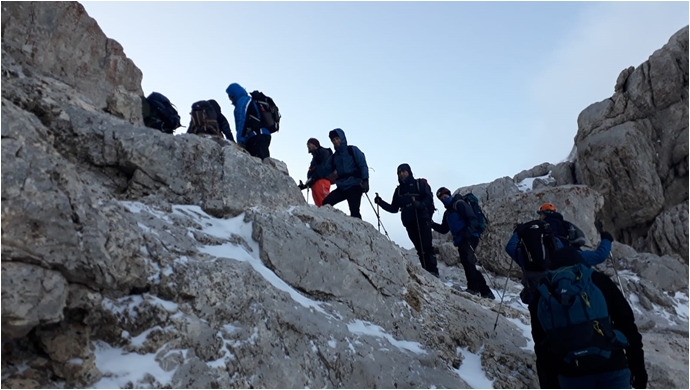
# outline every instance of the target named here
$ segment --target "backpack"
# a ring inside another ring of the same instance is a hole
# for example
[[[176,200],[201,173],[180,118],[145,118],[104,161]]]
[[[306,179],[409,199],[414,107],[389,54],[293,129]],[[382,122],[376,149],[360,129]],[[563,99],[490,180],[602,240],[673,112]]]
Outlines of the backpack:
[[[279,132],[279,124],[281,117],[279,110],[272,98],[263,94],[262,92],[256,90],[251,93],[251,100],[248,106],[247,110],[243,135],[245,138],[251,131],[260,134],[261,127],[266,129],[271,133]]]
[[[583,231],[577,227],[577,226],[570,222],[565,221],[565,223],[568,233],[567,241],[569,245],[577,247],[581,247],[586,245],[586,237]]]
[[[605,297],[602,292],[592,281],[593,269],[583,264],[577,264],[546,272],[538,287],[540,297],[537,308],[537,316],[545,332],[549,347],[555,357],[564,361],[569,366],[579,372],[585,373],[599,368],[608,361],[613,350],[627,347],[627,340],[623,334],[613,328],[610,318]]]
[[[540,220],[535,220],[519,225],[516,229],[519,242],[518,246],[516,250],[522,255],[525,270],[528,271],[540,272],[549,269],[553,253],[556,249],[556,245],[555,238],[547,222]]]
[[[191,119],[191,123],[187,133],[200,135],[205,134],[223,138],[217,119],[218,119],[216,109],[207,101],[203,100],[193,103],[191,113],[190,111]]]
[[[175,129],[181,127],[180,118],[176,109],[167,97],[157,92],[152,92],[146,99],[150,109],[149,115],[144,118],[144,122],[147,127],[155,128],[171,135]]]
[[[488,220],[480,207],[478,198],[472,193],[469,193],[463,196],[463,200],[469,203],[477,219],[478,224],[477,231],[480,235],[484,232],[488,223]]]
[[[422,194],[421,187],[422,189],[424,185],[428,190],[432,195],[433,193],[429,184],[428,183],[427,179],[423,178],[418,178],[416,179],[417,189],[417,193]],[[427,209],[431,217],[432,216],[436,210],[433,200],[433,196],[431,204],[427,204]],[[398,186],[398,196],[401,197],[402,195],[400,192],[400,186]],[[420,185],[420,182],[424,184]]]

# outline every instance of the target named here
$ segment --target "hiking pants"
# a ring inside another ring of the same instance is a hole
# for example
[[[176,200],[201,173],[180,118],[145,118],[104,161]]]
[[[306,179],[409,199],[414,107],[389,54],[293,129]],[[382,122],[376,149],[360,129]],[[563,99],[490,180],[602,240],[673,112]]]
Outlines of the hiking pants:
[[[542,329],[538,319],[537,309],[539,300],[537,296],[529,302],[528,307],[530,318],[532,333],[532,337],[535,343],[534,349],[536,360],[536,369],[539,382],[540,388],[545,389],[556,389],[560,388],[559,380],[555,359],[552,355],[542,330],[542,334],[536,334],[534,329]]]
[[[415,222],[406,227],[407,233],[415,248],[423,268],[431,273],[438,274],[437,262],[433,251],[432,242],[431,220],[416,220]],[[418,223],[420,223],[421,227],[420,229]]]
[[[362,219],[360,212],[361,199],[363,192],[362,187],[358,184],[344,190],[340,188],[337,188],[328,195],[323,201],[322,205],[330,205],[334,206],[344,200],[347,200],[349,207],[351,216]]]
[[[482,274],[476,268],[477,259],[474,250],[479,245],[479,238],[472,236],[462,240],[458,246],[458,250],[462,266],[463,266],[467,280],[467,288],[470,290],[476,291],[483,295],[487,294],[491,291],[486,282]]]
[[[271,136],[266,134],[260,134],[250,137],[246,142],[246,149],[252,156],[261,158],[262,160],[270,156],[269,147],[271,140]]]
[[[631,372],[628,368],[624,369],[579,377],[571,377],[557,376],[562,389],[631,389]]]
[[[324,178],[325,179],[320,179],[315,182],[311,187],[313,199],[317,207],[321,207],[325,198],[329,195],[330,191],[331,184],[329,180]]]

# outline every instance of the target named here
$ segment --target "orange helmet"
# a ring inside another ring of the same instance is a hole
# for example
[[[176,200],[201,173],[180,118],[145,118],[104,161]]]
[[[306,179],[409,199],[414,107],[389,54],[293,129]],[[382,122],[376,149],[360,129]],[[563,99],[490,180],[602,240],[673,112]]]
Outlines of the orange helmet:
[[[544,203],[540,208],[538,212],[538,214],[546,214],[556,212],[556,208],[553,204],[549,203]]]

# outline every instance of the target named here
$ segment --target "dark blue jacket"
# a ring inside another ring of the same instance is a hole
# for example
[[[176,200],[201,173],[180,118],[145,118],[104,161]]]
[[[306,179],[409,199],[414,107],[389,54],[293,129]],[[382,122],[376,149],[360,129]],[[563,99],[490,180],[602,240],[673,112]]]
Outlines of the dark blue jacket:
[[[365,156],[361,150],[355,146],[351,146],[352,156],[349,154],[347,142],[344,131],[340,129],[334,129],[339,136],[341,143],[329,160],[326,166],[329,171],[337,170],[337,178],[335,183],[338,189],[346,190],[356,185],[360,185],[363,180],[368,180],[369,176],[368,172],[368,168]]]
[[[480,235],[472,226],[471,219],[476,217],[470,205],[459,195],[441,200],[446,209],[443,216],[442,224],[433,223],[432,228],[436,231],[442,234],[446,234],[450,231],[453,237],[453,244],[458,247],[463,239],[470,236],[479,237]]]
[[[246,138],[242,134],[244,130],[248,106],[251,102],[251,97],[247,92],[245,88],[236,83],[232,83],[227,87],[226,92],[231,101],[235,107],[234,114],[236,127],[237,143],[238,144],[244,147],[248,139],[256,135],[254,132],[249,133]],[[269,136],[272,134],[266,129],[262,127],[261,133]]]
[[[409,176],[403,181],[398,180],[400,183],[394,192],[391,203],[389,204],[382,200],[378,203],[382,208],[391,213],[396,213],[401,209],[401,221],[405,227],[417,224],[417,217],[420,222],[425,221],[430,221],[432,216],[430,215],[429,211],[433,205],[433,195],[426,183],[421,183],[415,178],[409,169]],[[413,197],[415,201],[419,201],[419,207],[415,208],[413,204]]]
[[[229,123],[224,115],[222,114],[220,106],[214,99],[208,100],[208,101],[213,107],[216,112],[217,116],[217,120],[220,130],[224,134],[225,138],[229,140],[234,142],[234,140]]]
[[[592,266],[605,262],[611,252],[612,243],[607,239],[602,239],[596,250],[592,251],[591,250],[579,251],[586,265]],[[520,251],[516,251],[519,243],[519,240],[516,232],[514,232],[507,244],[505,248],[506,251],[510,256],[520,267],[524,267],[524,262]],[[556,244],[557,248],[562,248],[563,244],[558,240],[556,240]]]
[[[309,152],[313,155],[307,175],[307,183],[309,186],[313,185],[316,181],[321,179],[326,178],[332,173],[332,169],[330,172],[328,166],[328,161],[333,154],[330,148],[325,148],[320,146],[312,152]]]

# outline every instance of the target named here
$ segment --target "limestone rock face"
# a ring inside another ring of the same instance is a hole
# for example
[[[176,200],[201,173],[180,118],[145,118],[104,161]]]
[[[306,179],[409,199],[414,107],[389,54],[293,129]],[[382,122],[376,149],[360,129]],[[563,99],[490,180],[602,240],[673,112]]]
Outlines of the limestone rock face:
[[[575,140],[578,153],[577,162],[578,180],[603,194],[607,201],[601,213],[605,226],[626,242],[640,249],[650,246],[664,254],[679,254],[687,261],[687,250],[680,245],[658,244],[653,236],[657,228],[651,230],[652,237],[647,236],[649,228],[660,214],[672,210],[682,211],[677,205],[688,202],[688,27],[675,33],[664,47],[658,50],[645,62],[636,68],[624,70],[619,76],[613,97],[587,107],[578,118],[578,133]],[[682,216],[674,215],[662,219],[682,220]]]
[[[96,107],[100,110],[106,109],[132,123],[142,123],[140,98],[143,94],[141,87],[142,73],[124,53],[122,46],[114,40],[107,38],[94,19],[88,15],[81,4],[74,2],[58,2],[48,7],[38,2],[7,2],[2,5],[2,41],[3,57],[7,54],[31,72],[39,72],[57,78],[74,87]]]

